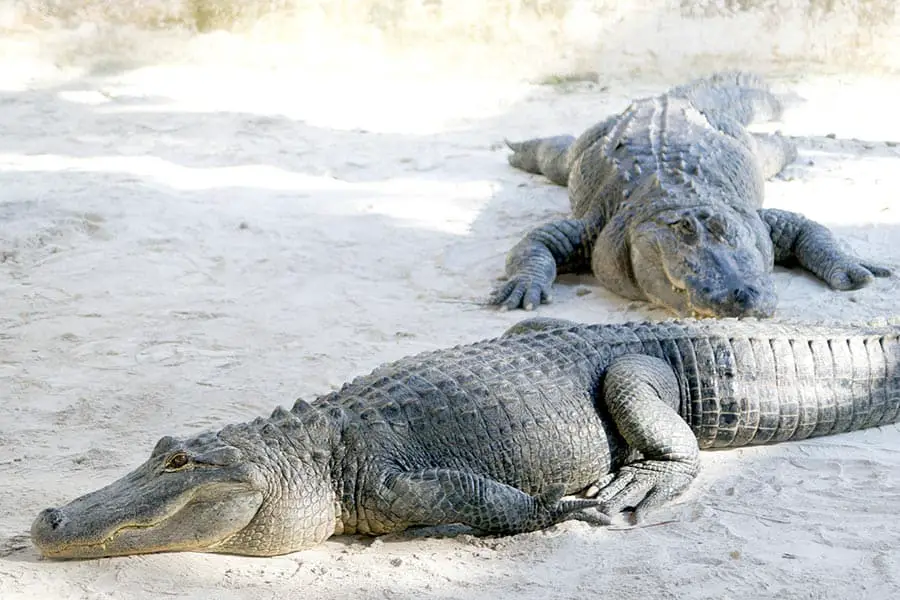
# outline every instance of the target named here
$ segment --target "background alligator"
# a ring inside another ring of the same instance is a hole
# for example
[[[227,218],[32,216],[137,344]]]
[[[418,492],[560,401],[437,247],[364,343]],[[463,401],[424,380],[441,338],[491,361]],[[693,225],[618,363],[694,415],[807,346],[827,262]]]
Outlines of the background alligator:
[[[772,320],[714,320],[612,325],[582,325],[554,319],[532,319],[518,324],[500,338],[409,357],[380,367],[309,404],[299,399],[290,412],[279,407],[270,417],[183,439],[162,437],[147,462],[111,485],[39,514],[31,530],[33,542],[47,557],[82,558],[177,550],[273,555],[304,549],[339,533],[381,534],[419,525],[460,523],[488,532],[509,534],[543,528],[594,505],[609,515],[635,506],[635,518],[681,493],[698,474],[698,450],[798,440],[897,422],[900,411],[900,324],[818,325],[780,323]]]
[[[757,76],[744,73],[722,73],[675,88],[660,96],[636,100],[624,111],[587,130],[578,138],[559,136],[511,143],[510,165],[568,186],[573,218],[546,224],[530,232],[507,256],[507,282],[494,290],[488,302],[510,309],[529,309],[550,300],[552,284],[558,273],[593,273],[605,287],[627,298],[654,302],[681,316],[773,316],[778,301],[771,273],[774,264],[800,264],[838,291],[855,289],[891,272],[887,268],[864,262],[842,251],[830,230],[794,212],[762,208],[765,182],[796,157],[795,145],[781,136],[749,133],[743,127],[758,119],[779,117],[783,107]]]

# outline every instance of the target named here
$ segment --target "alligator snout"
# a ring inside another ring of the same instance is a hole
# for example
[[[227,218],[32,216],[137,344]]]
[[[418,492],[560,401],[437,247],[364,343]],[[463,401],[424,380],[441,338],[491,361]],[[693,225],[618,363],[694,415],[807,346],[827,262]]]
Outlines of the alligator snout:
[[[46,508],[38,514],[31,527],[31,537],[34,544],[44,557],[63,558],[69,558],[73,549],[77,551],[82,546],[91,544],[93,535],[85,537],[82,525],[77,518],[73,519],[64,506],[63,508]]]
[[[56,545],[56,541],[61,537],[62,530],[68,519],[62,511],[56,508],[47,508],[39,513],[32,526],[31,531],[32,540],[38,548],[45,552],[48,549]]]
[[[693,298],[694,307],[701,312],[708,312],[717,317],[770,317],[774,314],[776,299],[774,292],[755,284],[737,283],[715,293],[709,293],[705,287],[701,293]]]
[[[722,303],[728,313],[732,316],[742,316],[771,317],[774,313],[776,302],[774,293],[768,293],[760,287],[752,284],[735,286],[727,292]]]

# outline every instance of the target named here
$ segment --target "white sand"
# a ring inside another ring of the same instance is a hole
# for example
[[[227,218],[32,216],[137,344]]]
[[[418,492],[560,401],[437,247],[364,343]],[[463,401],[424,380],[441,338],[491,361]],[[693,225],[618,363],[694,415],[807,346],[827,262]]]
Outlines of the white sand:
[[[36,512],[105,485],[143,461],[160,435],[185,435],[262,415],[301,396],[310,399],[390,359],[498,334],[526,314],[489,311],[475,306],[502,272],[504,254],[527,229],[567,212],[566,191],[507,167],[501,139],[578,131],[636,97],[684,80],[688,72],[653,81],[604,80],[605,88],[558,89],[474,78],[404,81],[337,77],[314,85],[289,73],[181,67],[140,68],[121,75],[76,79],[57,87],[12,77],[0,95],[0,453],[0,598],[446,598],[891,598],[900,593],[900,429],[896,426],[782,446],[703,454],[703,472],[687,495],[654,517],[659,526],[613,531],[573,521],[539,533],[504,538],[391,536],[380,539],[338,537],[311,551],[267,559],[182,553],[65,563],[40,560],[26,535]],[[900,78],[790,77],[778,82],[805,97],[777,126],[786,133],[813,136],[784,177],[768,185],[768,205],[800,211],[834,228],[858,254],[898,267],[900,152],[900,125],[893,99],[900,97]],[[781,317],[863,319],[896,311],[897,279],[881,280],[861,292],[835,293],[805,274],[778,270]],[[539,314],[589,321],[619,321],[666,316],[615,296],[587,277],[556,286],[557,301]]]

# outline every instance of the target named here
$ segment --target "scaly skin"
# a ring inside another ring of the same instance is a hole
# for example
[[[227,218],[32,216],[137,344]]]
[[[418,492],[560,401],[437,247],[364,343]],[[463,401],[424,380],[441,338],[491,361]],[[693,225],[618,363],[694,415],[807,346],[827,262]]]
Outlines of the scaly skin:
[[[178,550],[217,552],[267,556],[308,548],[337,533],[384,534],[417,525],[460,523],[488,532],[511,534],[544,528],[588,507],[610,514],[634,507],[636,518],[681,493],[698,474],[700,449],[726,448],[803,439],[897,422],[900,411],[900,324],[795,324],[764,320],[718,320],[592,325],[540,318],[521,322],[499,338],[418,355],[385,365],[310,404],[299,399],[290,412],[280,408],[269,417],[184,439],[162,438],[146,463],[116,482],[57,509],[41,511],[32,528],[32,540],[47,558],[83,558]]]
[[[513,151],[508,161],[516,168],[547,176],[552,182],[568,187],[573,214],[570,219],[548,223],[530,232],[507,256],[507,282],[494,290],[488,302],[509,309],[531,309],[551,300],[551,286],[559,273],[593,273],[604,286],[626,298],[649,301],[683,317],[773,316],[778,302],[771,272],[775,264],[799,264],[837,290],[855,290],[891,273],[887,268],[864,261],[842,251],[830,230],[796,213],[762,208],[765,182],[796,157],[796,147],[779,135],[750,134],[743,127],[755,120],[780,116],[781,104],[758,77],[743,73],[722,73],[675,88],[661,96],[642,99],[575,138],[565,135],[508,144]]]

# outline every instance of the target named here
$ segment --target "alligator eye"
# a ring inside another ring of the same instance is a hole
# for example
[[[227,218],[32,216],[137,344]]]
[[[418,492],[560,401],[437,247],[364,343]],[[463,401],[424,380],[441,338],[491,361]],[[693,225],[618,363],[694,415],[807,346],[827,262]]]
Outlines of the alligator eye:
[[[169,471],[173,471],[181,469],[188,464],[188,456],[183,452],[177,452],[169,457],[165,465],[165,469]]]

